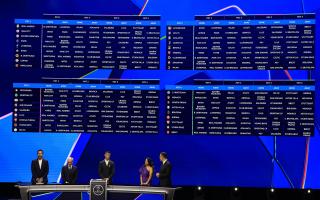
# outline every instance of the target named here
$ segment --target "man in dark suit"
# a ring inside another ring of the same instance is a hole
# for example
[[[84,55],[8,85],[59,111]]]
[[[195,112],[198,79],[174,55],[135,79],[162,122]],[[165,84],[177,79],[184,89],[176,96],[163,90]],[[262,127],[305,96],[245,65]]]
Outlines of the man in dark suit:
[[[71,157],[70,156],[67,160],[67,165],[63,166],[61,172],[61,177],[63,181],[63,184],[76,184],[78,174],[78,170],[76,166],[73,165],[73,158]]]
[[[170,187],[172,186],[171,177],[171,172],[172,168],[171,164],[168,160],[168,158],[167,153],[163,152],[161,152],[160,155],[160,160],[162,163],[159,173],[156,174],[156,175],[159,179],[160,183],[160,187]]]
[[[32,177],[32,181],[31,179],[32,184],[47,184],[48,182],[48,178],[47,178],[49,171],[49,164],[47,160],[43,159],[43,149],[42,151],[41,149],[37,151],[37,156],[38,158],[34,160],[33,159],[31,165]]]
[[[114,175],[115,171],[115,166],[114,162],[110,160],[111,154],[111,152],[110,151],[106,151],[104,155],[105,157],[105,159],[101,161],[100,160],[99,167],[99,175],[101,179],[103,179],[108,180],[107,184],[112,184],[112,179]]]

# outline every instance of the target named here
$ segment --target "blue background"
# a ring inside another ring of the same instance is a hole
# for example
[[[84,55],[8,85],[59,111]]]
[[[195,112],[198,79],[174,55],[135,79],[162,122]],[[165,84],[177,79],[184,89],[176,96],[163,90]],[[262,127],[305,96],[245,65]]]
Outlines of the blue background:
[[[229,136],[182,136],[166,135],[162,132],[155,136],[124,135],[64,134],[20,133],[11,133],[11,99],[12,81],[25,80],[23,73],[14,73],[13,69],[14,41],[14,18],[41,18],[43,13],[57,14],[74,13],[80,14],[145,15],[161,15],[162,25],[162,37],[165,32],[165,21],[170,20],[192,20],[195,15],[222,14],[279,14],[313,12],[317,13],[317,36],[319,36],[319,17],[320,1],[310,0],[249,0],[228,0],[220,1],[198,0],[70,0],[31,0],[27,1],[17,0],[0,2],[0,109],[0,175],[0,182],[30,181],[31,176],[30,169],[31,159],[36,158],[36,150],[40,148],[44,149],[46,158],[50,161],[49,182],[60,182],[60,170],[67,157],[72,154],[79,169],[79,183],[87,183],[92,178],[98,178],[97,168],[99,160],[103,160],[103,154],[106,149],[112,151],[112,158],[116,164],[115,184],[122,184],[135,185],[139,184],[138,170],[147,155],[155,160],[156,170],[159,169],[158,153],[166,150],[173,165],[173,185],[245,186],[262,187],[304,188],[320,188],[320,157],[319,114],[318,105],[320,100],[317,94],[315,137],[281,137]],[[195,78],[218,79],[257,79],[261,80],[278,79],[307,79],[310,75],[304,71],[270,71],[166,71],[164,66],[165,56],[165,37],[161,42],[161,71],[137,71],[131,70],[123,71],[95,70],[87,75],[76,73],[69,75],[73,77],[94,78],[156,78],[161,79],[161,89],[164,85],[185,84],[190,83]],[[320,74],[318,70],[311,72],[311,77],[318,80]],[[316,64],[319,69],[319,47],[316,48]],[[27,78],[36,80],[39,76],[36,72]],[[317,92],[320,87],[317,82]],[[315,41],[319,44],[319,37]],[[156,177],[153,184],[157,184]],[[164,102],[162,97],[162,107]]]

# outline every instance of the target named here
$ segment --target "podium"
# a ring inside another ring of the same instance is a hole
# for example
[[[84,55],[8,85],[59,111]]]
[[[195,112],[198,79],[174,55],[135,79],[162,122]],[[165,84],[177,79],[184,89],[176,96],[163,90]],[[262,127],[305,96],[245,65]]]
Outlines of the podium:
[[[165,200],[173,200],[174,195],[176,188],[153,187],[135,186],[110,185],[107,185],[105,180],[94,179],[90,181],[90,185],[63,185],[59,184],[55,185],[15,185],[19,188],[21,197],[22,200],[31,200],[32,198],[31,193],[67,192],[85,192],[90,193],[91,200],[108,200],[108,194],[117,193],[124,193],[147,194],[159,194],[163,195]]]
[[[107,180],[92,179],[90,182],[90,200],[107,200]]]

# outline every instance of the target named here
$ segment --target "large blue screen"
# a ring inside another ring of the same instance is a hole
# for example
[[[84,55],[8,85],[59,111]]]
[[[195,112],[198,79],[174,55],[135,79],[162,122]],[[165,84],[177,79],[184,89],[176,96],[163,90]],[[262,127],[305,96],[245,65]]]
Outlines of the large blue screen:
[[[239,0],[212,1],[204,0],[92,0],[48,0],[42,1],[30,0],[26,1],[18,0],[0,2],[0,45],[0,172],[0,182],[29,182],[31,178],[30,164],[32,159],[36,159],[36,149],[44,149],[45,157],[50,163],[49,182],[60,182],[60,169],[65,163],[68,156],[73,156],[79,169],[79,183],[88,183],[91,178],[98,178],[98,162],[103,159],[104,150],[112,151],[112,158],[116,164],[115,184],[139,185],[139,167],[143,164],[144,158],[148,156],[155,160],[156,172],[160,169],[159,152],[166,151],[173,166],[172,176],[174,185],[242,186],[292,188],[320,188],[320,147],[318,97],[317,92],[320,86],[316,82],[316,97],[315,134],[311,137],[231,136],[213,136],[167,135],[163,132],[156,135],[138,135],[94,134],[83,133],[79,134],[51,133],[12,133],[12,80],[23,80],[23,75],[13,73],[15,30],[14,18],[41,18],[43,14],[84,14],[119,15],[161,15],[162,27],[169,20],[193,20],[195,15],[230,15],[312,13],[317,13],[316,36],[316,70],[311,72],[311,78],[307,71],[300,70],[290,71],[194,71],[190,70],[172,71],[165,70],[165,27],[161,32],[161,65],[159,71],[137,70],[111,71],[99,69],[87,74],[72,74],[71,77],[93,78],[148,79],[161,79],[161,89],[166,85],[174,85],[180,83],[188,83],[195,79],[217,79],[292,80],[296,80],[312,78],[318,81],[319,77],[319,28],[320,1],[308,0],[284,0],[280,1],[272,0],[253,0],[249,1]],[[154,177],[153,185],[159,184]]]

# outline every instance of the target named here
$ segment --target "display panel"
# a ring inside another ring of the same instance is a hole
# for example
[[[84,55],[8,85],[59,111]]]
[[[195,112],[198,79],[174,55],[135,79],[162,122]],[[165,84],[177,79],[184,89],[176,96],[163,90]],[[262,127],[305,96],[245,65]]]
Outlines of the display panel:
[[[214,135],[262,135],[279,136],[283,135],[288,136],[309,136],[313,135],[314,123],[314,81],[223,81],[195,80],[195,85],[170,85],[166,87],[166,118],[167,134],[184,134],[201,135],[205,134]]]
[[[14,83],[14,93],[13,132],[62,132],[85,133],[124,133],[139,134],[143,133],[150,134],[158,134],[159,94],[159,80],[92,80],[46,79],[44,83]]]
[[[160,16],[85,16],[73,15],[51,16],[50,15],[43,19],[16,19],[16,43],[15,66],[17,68],[65,69],[122,69],[159,69],[160,61],[159,55],[160,53]]]
[[[196,21],[172,21],[167,23],[167,69],[178,70],[279,70],[288,69],[292,70],[299,69],[310,70],[315,68],[314,55],[315,14],[308,14],[306,15],[259,15],[237,16],[195,16]]]

